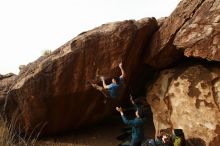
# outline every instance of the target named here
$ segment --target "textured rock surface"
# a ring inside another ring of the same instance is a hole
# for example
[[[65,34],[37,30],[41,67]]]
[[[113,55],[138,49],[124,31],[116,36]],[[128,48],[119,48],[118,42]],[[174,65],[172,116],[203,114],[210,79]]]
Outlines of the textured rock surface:
[[[10,73],[5,75],[0,75],[0,99],[1,101],[4,100],[10,87],[14,82],[17,76],[14,74]]]
[[[162,17],[158,19],[157,20],[159,28],[160,27],[162,26],[162,25],[165,21],[167,17]]]
[[[167,18],[165,20],[162,25],[156,33],[154,33],[153,37],[149,45],[145,54],[145,63],[146,63],[156,68],[164,68],[172,64],[177,62],[181,57],[180,53],[175,49],[177,48],[173,45],[173,41],[178,30],[191,18],[194,13],[198,8],[201,5],[202,1],[196,0],[184,0],[179,3],[177,7],[171,15]]]
[[[122,60],[127,75],[125,89],[127,89],[127,84],[134,75],[133,71],[139,62],[144,46],[148,41],[152,34],[157,28],[157,23],[155,19],[148,18],[137,21],[132,21],[134,20],[105,24],[88,32],[82,33],[72,40],[68,42],[48,56],[44,56],[22,68],[18,79],[9,94],[8,106],[14,105],[10,112],[7,113],[9,120],[17,116],[17,122],[21,127],[23,132],[30,133],[35,128],[40,129],[38,128],[44,125],[44,128],[41,134],[54,134],[77,128],[98,122],[99,121],[111,113],[112,107],[111,103],[105,104],[103,102],[104,95],[99,92],[90,86],[90,81],[99,83],[97,75],[104,75],[108,79],[112,78],[115,75],[119,75],[119,70],[118,65]]]
[[[147,100],[151,106],[153,114],[155,127],[157,134],[160,129],[169,128],[180,128],[184,130],[185,136],[188,141],[191,145],[199,145],[201,146],[206,145],[215,146],[219,145],[220,141],[220,76],[220,71],[219,64],[213,65],[191,65],[181,66],[171,69],[162,71],[158,78],[148,92]]]
[[[204,58],[210,60],[220,61],[220,32],[220,7],[219,9],[220,2],[217,0],[182,0],[170,16],[163,22],[158,31],[154,34],[151,42],[147,47],[145,54],[145,63],[152,66],[156,68],[164,68],[176,63],[182,56],[182,50],[184,51],[184,55],[188,57],[191,56],[195,57]]]
[[[184,50],[184,55],[189,57],[190,56],[204,58],[210,60],[220,61],[220,1],[218,0],[205,0],[195,13],[191,19],[187,21],[184,25],[179,31],[176,36],[174,44],[179,48],[185,49]]]

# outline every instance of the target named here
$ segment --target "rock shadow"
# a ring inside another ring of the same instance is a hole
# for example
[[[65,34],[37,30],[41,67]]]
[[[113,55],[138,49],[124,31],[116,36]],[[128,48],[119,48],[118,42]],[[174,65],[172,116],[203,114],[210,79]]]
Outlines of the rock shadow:
[[[206,146],[206,143],[203,139],[199,138],[189,138],[191,139],[187,139],[186,142],[186,146]]]

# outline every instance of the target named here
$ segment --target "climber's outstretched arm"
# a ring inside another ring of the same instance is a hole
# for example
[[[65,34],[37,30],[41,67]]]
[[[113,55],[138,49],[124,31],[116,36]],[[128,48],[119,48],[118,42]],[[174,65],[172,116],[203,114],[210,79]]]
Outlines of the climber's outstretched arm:
[[[108,89],[108,85],[106,85],[104,78],[105,77],[101,77],[102,84],[104,88],[104,89]]]

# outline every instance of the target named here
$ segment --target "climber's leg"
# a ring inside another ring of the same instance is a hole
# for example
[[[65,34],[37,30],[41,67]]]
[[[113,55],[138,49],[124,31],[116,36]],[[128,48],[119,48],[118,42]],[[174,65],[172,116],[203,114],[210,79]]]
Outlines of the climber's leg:
[[[101,92],[102,92],[102,94],[107,98],[104,99],[104,103],[107,103],[107,99],[110,97],[108,91],[101,86],[97,85],[98,84],[91,83],[91,86],[97,90]]]
[[[105,89],[103,87],[93,83],[90,85],[97,90],[102,91]]]

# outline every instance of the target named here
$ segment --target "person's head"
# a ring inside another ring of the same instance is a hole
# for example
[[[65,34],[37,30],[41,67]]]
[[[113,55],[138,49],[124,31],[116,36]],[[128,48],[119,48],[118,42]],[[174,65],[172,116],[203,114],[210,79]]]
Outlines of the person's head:
[[[138,106],[144,105],[143,104],[140,98],[142,97],[136,97],[134,100],[135,104]]]
[[[119,77],[113,77],[112,79],[112,83],[120,84],[119,83]]]

